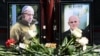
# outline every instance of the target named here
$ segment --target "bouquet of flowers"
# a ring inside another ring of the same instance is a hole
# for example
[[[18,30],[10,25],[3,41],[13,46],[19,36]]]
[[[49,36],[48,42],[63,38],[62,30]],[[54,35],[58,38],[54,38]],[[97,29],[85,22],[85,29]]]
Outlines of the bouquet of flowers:
[[[86,37],[82,37],[82,31],[80,29],[76,29],[72,31],[72,35],[75,36],[75,41],[82,46],[83,51],[87,50],[86,49],[86,45],[87,45],[89,41]]]
[[[59,51],[59,55],[75,55],[76,53],[74,52],[80,52],[81,48],[83,52],[84,51],[86,50],[86,46],[87,46],[89,40],[85,37],[82,37],[82,31],[81,30],[77,28],[78,29],[76,29],[72,31],[71,40],[69,42],[66,36],[63,42],[61,46],[60,44]]]
[[[28,45],[27,45],[23,43],[19,43],[19,45],[15,45],[16,43],[17,42],[13,39],[8,39],[6,42],[6,47],[9,48],[16,49],[14,50],[20,51],[21,49],[21,54],[19,55],[30,56],[62,56],[67,55],[74,56],[72,55],[77,56],[82,56],[80,55],[86,56],[91,55],[89,56],[93,55],[96,56],[99,54],[93,50],[100,47],[100,46],[96,46],[92,47],[93,46],[87,46],[89,40],[85,37],[82,37],[82,31],[79,29],[74,29],[76,30],[72,31],[71,39],[72,40],[68,41],[67,37],[65,38],[61,45],[57,46],[57,44],[55,43],[48,43],[44,44],[40,43],[40,42],[39,38],[35,37],[34,36],[31,40],[31,43]]]

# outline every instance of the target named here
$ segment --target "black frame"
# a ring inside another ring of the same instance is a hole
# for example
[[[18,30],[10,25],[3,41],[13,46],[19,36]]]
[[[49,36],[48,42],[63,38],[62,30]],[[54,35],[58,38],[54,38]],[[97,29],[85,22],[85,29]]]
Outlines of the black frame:
[[[31,5],[31,6],[35,6],[36,5],[38,8],[37,8],[37,11],[35,12],[36,17],[33,18],[36,18],[36,20],[38,21],[38,24],[36,24],[38,29],[40,30],[38,32],[39,34],[38,35],[41,40],[41,17],[40,17],[40,2],[9,2],[7,3],[7,9],[8,9],[8,11],[7,11],[7,18],[8,18],[7,23],[8,23],[8,26],[7,29],[8,31],[7,32],[9,33],[7,34],[7,38],[9,38],[10,33],[9,32],[10,32],[9,30],[10,30],[10,19],[9,19],[9,14],[10,12],[9,12],[9,7],[10,7],[10,5],[12,5],[12,4],[21,5],[22,8],[24,5]],[[19,13],[19,16],[21,13]],[[40,40],[40,42],[42,41]],[[21,9],[23,9],[21,8]],[[34,7],[33,7],[34,8]],[[35,9],[34,9],[35,10]],[[20,11],[21,12],[21,11]],[[17,19],[17,18],[16,18]]]
[[[78,1],[63,1],[65,2],[61,2],[60,5],[60,13],[59,26],[60,24],[59,29],[59,34],[60,34],[59,38],[61,41],[62,37],[62,32],[63,34],[62,27],[62,20],[63,20],[62,16],[63,14],[61,13],[65,11],[63,11],[64,9],[64,5],[70,4],[68,5],[75,4],[88,4],[89,6],[89,23],[88,28],[89,36],[91,44],[89,45],[93,45],[93,40],[94,42],[93,37],[93,9],[90,9],[93,7],[92,2],[88,2]],[[62,41],[59,42],[62,43]],[[85,30],[85,29],[84,28],[84,30]]]

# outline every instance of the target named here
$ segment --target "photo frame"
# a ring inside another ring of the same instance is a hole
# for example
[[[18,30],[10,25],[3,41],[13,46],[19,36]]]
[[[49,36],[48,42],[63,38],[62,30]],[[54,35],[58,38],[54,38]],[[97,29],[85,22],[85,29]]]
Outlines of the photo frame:
[[[79,28],[84,30],[89,24],[90,22],[90,15],[89,17],[90,13],[90,4],[88,3],[62,3],[61,6],[61,25],[62,29],[61,27],[61,32],[64,32],[68,30],[69,29],[68,20],[71,15],[75,15],[79,17],[80,19],[80,23]]]
[[[19,20],[20,20],[21,11],[23,6],[25,5],[29,5],[33,7],[34,11],[34,17],[32,17],[36,20],[35,24],[37,28],[38,33],[37,37],[40,38],[41,34],[41,27],[40,20],[41,22],[40,11],[40,3],[39,2],[35,2],[31,3],[33,2],[26,2],[28,3],[24,2],[20,3],[22,2],[8,2],[7,5],[8,11],[7,12],[8,16],[7,14],[8,20],[8,39],[9,37],[10,33],[9,35],[10,29],[12,26],[13,25]]]
[[[94,42],[93,37],[93,29],[92,25],[93,27],[92,22],[93,24],[92,18],[92,14],[91,3],[87,2],[63,2],[59,5],[61,6],[60,11],[61,12],[60,15],[60,27],[59,25],[60,30],[59,28],[60,33],[60,37],[58,38],[63,39],[63,37],[67,34],[62,34],[69,30],[69,28],[70,28],[68,24],[68,20],[71,15],[75,15],[79,17],[80,21],[79,28],[83,30],[83,35],[89,39],[89,45],[93,45],[93,40]],[[59,41],[62,42],[62,41],[63,40]]]

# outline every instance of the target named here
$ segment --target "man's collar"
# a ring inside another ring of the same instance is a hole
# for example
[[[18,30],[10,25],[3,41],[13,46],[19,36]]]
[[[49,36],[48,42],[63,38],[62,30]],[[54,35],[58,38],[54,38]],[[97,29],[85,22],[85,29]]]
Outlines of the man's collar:
[[[29,26],[33,23],[31,23],[29,24],[28,22],[24,20],[21,20],[18,22],[24,25]]]

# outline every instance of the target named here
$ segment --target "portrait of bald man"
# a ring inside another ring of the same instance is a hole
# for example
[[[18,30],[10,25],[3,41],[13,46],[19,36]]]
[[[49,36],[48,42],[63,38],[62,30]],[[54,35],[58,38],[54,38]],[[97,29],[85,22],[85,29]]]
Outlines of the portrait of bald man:
[[[70,26],[69,30],[66,31],[62,33],[62,42],[64,38],[67,37],[69,41],[71,38],[71,32],[75,29],[79,27],[80,21],[78,17],[74,15],[73,15],[69,17],[68,22],[69,28]]]

